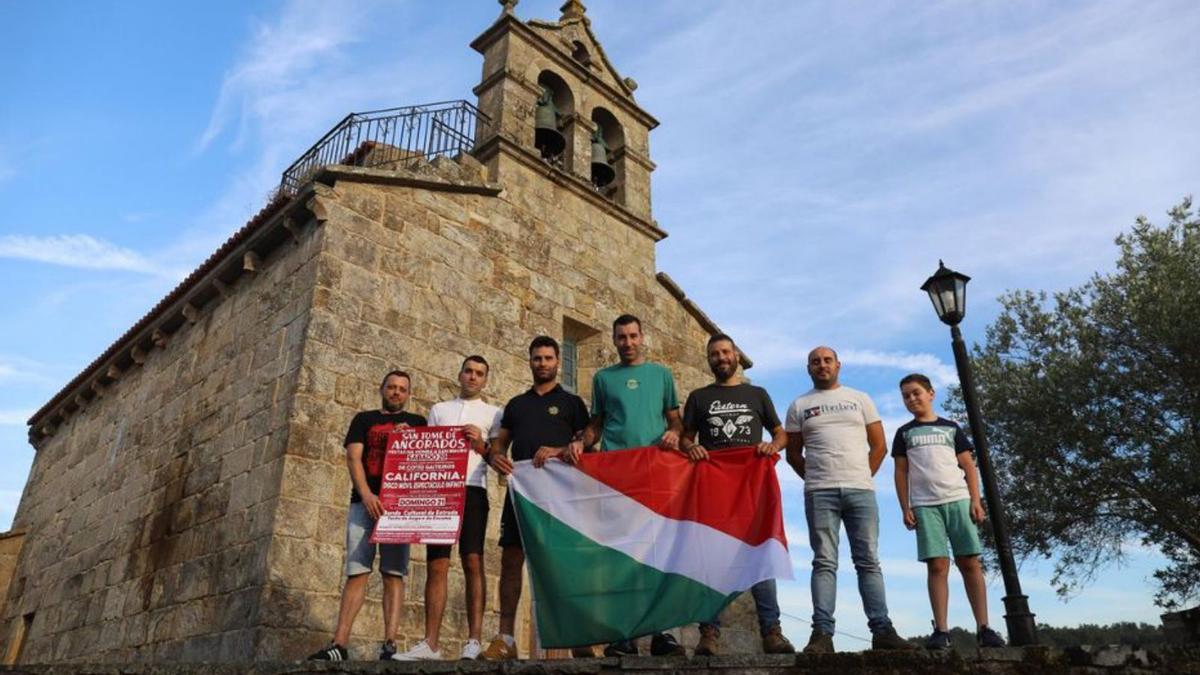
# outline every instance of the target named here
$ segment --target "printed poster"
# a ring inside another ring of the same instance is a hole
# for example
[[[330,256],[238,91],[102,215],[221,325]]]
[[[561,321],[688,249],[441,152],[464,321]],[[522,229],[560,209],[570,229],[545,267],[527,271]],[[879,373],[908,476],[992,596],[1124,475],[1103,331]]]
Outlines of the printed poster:
[[[389,434],[384,462],[380,498],[385,512],[378,521],[370,539],[371,543],[451,545],[457,542],[461,527],[465,500],[465,479],[470,446],[460,426],[444,427],[401,427]]]

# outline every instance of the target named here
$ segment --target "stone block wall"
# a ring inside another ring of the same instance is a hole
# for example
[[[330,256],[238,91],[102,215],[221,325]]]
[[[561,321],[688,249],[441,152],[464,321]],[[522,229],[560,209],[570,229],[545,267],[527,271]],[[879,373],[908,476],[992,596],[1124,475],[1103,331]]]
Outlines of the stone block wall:
[[[11,640],[27,620],[22,662],[246,659],[253,655],[258,611],[284,464],[283,454],[294,386],[298,377],[321,237],[311,230],[299,243],[287,243],[276,250],[256,274],[245,274],[228,289],[229,297],[208,303],[165,343],[74,414],[40,444],[13,526],[27,532],[3,610],[3,640]]]
[[[680,397],[711,380],[703,354],[708,333],[655,278],[653,241],[540,174],[515,167],[505,173],[504,191],[498,195],[462,193],[435,187],[397,185],[374,172],[358,171],[328,187],[320,186],[309,206],[321,223],[323,245],[318,255],[311,315],[295,398],[263,609],[264,638],[258,658],[289,658],[321,645],[334,629],[341,578],[344,518],[350,485],[340,441],[354,412],[378,406],[378,385],[383,372],[400,367],[414,376],[410,410],[424,414],[433,403],[457,394],[456,374],[464,357],[479,352],[492,363],[486,397],[498,406],[530,386],[526,347],[536,334],[562,338],[566,330],[590,335],[580,343],[580,394],[589,400],[591,373],[618,360],[609,338],[611,319],[627,311],[643,318],[651,359],[667,363],[675,373]],[[485,564],[489,581],[484,639],[497,630],[499,551],[495,544],[503,490],[494,474],[490,477],[491,510]],[[401,640],[410,646],[423,635],[424,550],[414,546]],[[443,654],[456,654],[466,633],[461,570],[454,558],[442,642]],[[360,613],[351,647],[358,656],[370,656],[382,634],[381,610],[377,593]],[[751,604],[740,600],[730,611],[725,643],[747,651],[758,649]],[[521,607],[517,642],[528,654],[528,609]],[[436,170],[443,174],[456,170],[443,164]],[[695,642],[694,628],[684,638]]]

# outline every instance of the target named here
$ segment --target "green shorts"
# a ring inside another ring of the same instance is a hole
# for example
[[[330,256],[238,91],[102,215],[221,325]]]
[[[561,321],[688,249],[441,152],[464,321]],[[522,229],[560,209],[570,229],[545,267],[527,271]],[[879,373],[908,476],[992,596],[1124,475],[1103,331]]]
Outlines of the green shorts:
[[[949,558],[951,546],[955,557],[980,555],[982,549],[977,528],[970,516],[970,499],[963,500],[929,506],[918,506],[913,508],[917,526],[918,560],[925,561],[935,558]]]

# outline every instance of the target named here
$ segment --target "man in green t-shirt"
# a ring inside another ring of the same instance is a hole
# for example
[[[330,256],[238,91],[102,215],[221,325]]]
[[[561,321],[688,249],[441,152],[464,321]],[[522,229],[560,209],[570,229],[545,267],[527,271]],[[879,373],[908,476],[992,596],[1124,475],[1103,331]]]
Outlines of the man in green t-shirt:
[[[599,440],[603,451],[608,451],[657,445],[672,450],[678,450],[682,423],[673,377],[669,369],[658,363],[647,362],[642,352],[643,336],[640,319],[624,313],[613,322],[613,342],[620,356],[620,363],[602,369],[594,375],[592,389],[591,419],[582,439],[585,447],[591,447]],[[651,654],[657,656],[686,654],[673,636],[665,633],[656,633],[651,639]],[[631,639],[610,644],[605,650],[607,656],[637,655],[637,646]]]

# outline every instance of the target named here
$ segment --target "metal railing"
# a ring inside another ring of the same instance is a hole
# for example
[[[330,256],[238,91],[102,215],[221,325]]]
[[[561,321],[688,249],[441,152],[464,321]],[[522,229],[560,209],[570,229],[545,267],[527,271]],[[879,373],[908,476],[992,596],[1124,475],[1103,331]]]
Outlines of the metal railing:
[[[335,164],[369,167],[389,166],[403,168],[423,159],[430,160],[437,156],[450,156],[473,151],[476,140],[490,124],[489,118],[468,101],[460,100],[350,114],[329,131],[283,173],[279,192],[293,196],[325,166]]]

